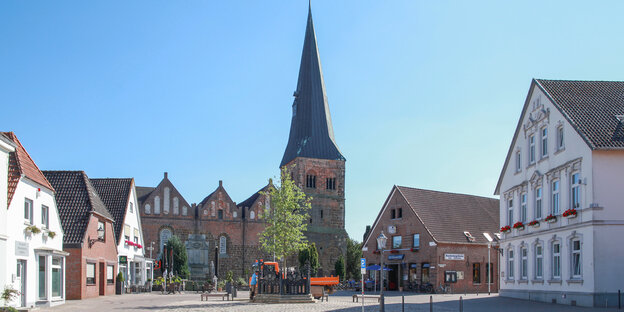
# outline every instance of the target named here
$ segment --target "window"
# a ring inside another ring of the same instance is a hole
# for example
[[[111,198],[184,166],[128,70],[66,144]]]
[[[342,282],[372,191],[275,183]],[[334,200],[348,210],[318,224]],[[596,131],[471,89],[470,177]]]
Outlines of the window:
[[[539,219],[542,218],[542,189],[541,187],[537,187],[535,191],[535,219]]]
[[[182,210],[182,214],[183,216],[187,216],[188,212],[188,208],[185,206],[183,206]]]
[[[552,246],[553,253],[552,254],[552,275],[553,279],[560,279],[561,277],[561,250],[560,248],[561,246],[559,242],[555,242]]]
[[[562,150],[564,147],[564,137],[563,126],[559,126],[557,129],[557,148],[558,150]]]
[[[535,163],[535,135],[533,134],[529,136],[529,163],[531,164]]]
[[[513,279],[514,277],[514,253],[513,249],[510,248],[508,251],[508,279]]]
[[[571,203],[572,207],[570,208],[575,208],[575,209],[580,207],[580,186],[581,182],[578,171],[577,173],[573,173],[571,179]]]
[[[171,239],[172,233],[172,232],[170,229],[166,228],[162,230],[161,229],[160,236],[160,249],[159,249],[162,254],[164,246],[168,241],[170,237]]]
[[[24,207],[24,218],[28,223],[32,225],[33,223],[33,201],[29,199],[26,198],[25,200]]]
[[[481,282],[480,267],[480,263],[473,263],[473,283],[478,284],[482,283]]]
[[[528,194],[525,193],[521,194],[521,204],[520,219],[523,223],[527,221],[527,195]]]
[[[402,208],[398,208],[397,211],[397,218],[400,218],[398,219],[402,218]]]
[[[169,187],[165,187],[164,192],[163,209],[163,213],[165,214],[169,214],[170,210],[170,189]]]
[[[128,225],[124,225],[124,237],[126,241],[130,241],[130,239],[131,227]]]
[[[49,207],[42,205],[41,208],[41,222],[44,228],[49,228]]]
[[[392,240],[393,244],[392,248],[395,249],[401,248],[402,242],[402,236],[393,236]]]
[[[521,153],[522,152],[518,151],[516,153],[516,172],[520,172],[521,170]]]
[[[528,256],[527,249],[526,247],[522,247],[521,250],[521,279],[527,279],[528,277]]]
[[[490,265],[486,265],[486,280],[488,275],[489,277],[489,282],[490,284],[494,283],[494,276],[495,272],[493,268],[493,264],[491,263],[488,264]]]
[[[314,175],[307,175],[306,178],[306,187],[311,188],[316,188],[316,176]]]
[[[220,254],[226,254],[227,252],[227,238],[225,236],[221,236],[220,239],[219,248]]]
[[[255,212],[254,211],[250,211],[250,217],[249,218],[253,220],[255,217]]]
[[[154,199],[154,214],[160,214],[160,198],[159,196],[155,196]]]
[[[100,240],[104,240],[105,238],[105,226],[104,222],[98,221],[98,228],[97,226],[98,232],[98,239]]]
[[[420,246],[419,242],[420,238],[419,240],[419,234],[414,234],[413,237],[413,248],[418,249],[419,249],[419,244]]]
[[[576,239],[572,241],[572,252],[571,256],[572,264],[572,278],[575,279],[580,279],[582,274],[581,259],[581,244],[580,240]]]
[[[552,182],[552,214],[555,215],[559,213],[559,185],[560,181],[556,180]]]
[[[133,204],[131,201],[129,204],[129,209],[130,213],[133,213]]]
[[[393,209],[391,211],[391,219],[396,219],[396,211],[397,210]]]
[[[224,216],[223,215],[223,211],[224,210],[220,209],[218,211],[218,219],[221,220],[222,220]]]
[[[541,245],[536,245],[535,250],[535,275],[536,279],[542,279],[543,277],[543,249]]]
[[[326,189],[330,190],[334,190],[336,189],[336,185],[335,178],[326,178]]]
[[[546,127],[543,127],[541,131],[541,156],[542,158],[547,156],[548,152],[548,144],[547,146],[548,137],[547,139],[548,132]]]
[[[86,281],[87,285],[95,285],[95,268],[96,264],[94,263],[87,263],[86,266],[87,266],[86,275]]]
[[[323,219],[323,211],[321,208],[320,213],[320,218]]]
[[[38,272],[38,295],[39,299],[47,299],[46,290],[46,257],[44,256],[39,256],[38,259],[38,265],[39,263]]]
[[[150,204],[146,204],[145,207],[145,214],[151,214],[151,208]]]
[[[512,225],[513,223],[513,201],[514,200],[510,199],[508,201],[508,225]]]
[[[107,284],[113,284],[114,282],[114,265],[107,265]]]
[[[62,258],[54,257],[52,259],[52,297],[61,297],[62,295],[62,290],[63,283],[62,276],[63,278],[62,269],[63,271],[62,264]]]
[[[134,238],[134,243],[139,244],[139,230],[136,228],[134,228],[134,235],[133,240]]]
[[[175,215],[179,215],[179,199],[178,197],[174,197],[173,200],[173,214]]]

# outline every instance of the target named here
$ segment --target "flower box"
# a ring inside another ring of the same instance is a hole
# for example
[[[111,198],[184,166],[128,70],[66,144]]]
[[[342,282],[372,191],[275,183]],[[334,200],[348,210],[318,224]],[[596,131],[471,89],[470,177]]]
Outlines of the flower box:
[[[504,233],[508,233],[511,232],[511,227],[508,225],[506,226],[501,227],[500,232]]]
[[[525,228],[524,224],[520,221],[518,222],[516,222],[513,226],[513,228],[519,231],[521,231],[525,229]]]
[[[538,220],[535,220],[531,221],[528,225],[532,227],[537,228],[540,226],[540,222]]]
[[[410,250],[413,252],[415,252],[419,251],[419,248],[411,248]]]
[[[577,210],[573,208],[566,210],[562,215],[563,217],[570,218],[575,218],[577,215]]]
[[[397,250],[392,250],[390,251],[392,254],[396,254],[400,252]]]
[[[548,215],[548,217],[545,217],[547,218],[543,220],[547,222],[549,223],[553,223],[557,222],[557,217],[556,217],[552,215]]]

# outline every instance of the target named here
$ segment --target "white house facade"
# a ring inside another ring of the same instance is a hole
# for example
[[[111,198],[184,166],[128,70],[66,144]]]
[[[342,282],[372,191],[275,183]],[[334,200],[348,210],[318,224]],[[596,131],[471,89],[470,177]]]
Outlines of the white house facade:
[[[495,191],[500,197],[500,223],[502,232],[500,274],[500,295],[531,300],[582,306],[617,306],[617,294],[622,276],[620,263],[624,256],[624,249],[613,244],[616,239],[624,236],[624,196],[621,179],[624,175],[624,97],[624,82],[533,80]]]
[[[2,134],[14,142],[16,146],[15,151],[10,153],[8,177],[8,208],[6,212],[6,254],[7,260],[5,264],[5,285],[10,285],[21,293],[18,297],[10,303],[11,306],[18,307],[50,306],[65,303],[65,257],[67,253],[62,251],[63,239],[63,233],[56,205],[54,189],[43,175],[14,134],[10,132]]]
[[[0,288],[4,288],[7,283],[7,269],[8,267],[7,262],[9,259],[7,253],[7,248],[8,233],[7,229],[8,199],[8,173],[9,157],[10,153],[15,151],[15,144],[9,139],[0,133]]]

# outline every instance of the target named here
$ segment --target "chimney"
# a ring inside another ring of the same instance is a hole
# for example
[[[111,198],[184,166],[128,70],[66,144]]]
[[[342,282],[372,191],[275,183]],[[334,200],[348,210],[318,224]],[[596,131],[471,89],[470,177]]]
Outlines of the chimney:
[[[222,187],[222,180],[219,180],[219,187]]]
[[[168,172],[164,172],[164,179],[167,179],[168,177]]]

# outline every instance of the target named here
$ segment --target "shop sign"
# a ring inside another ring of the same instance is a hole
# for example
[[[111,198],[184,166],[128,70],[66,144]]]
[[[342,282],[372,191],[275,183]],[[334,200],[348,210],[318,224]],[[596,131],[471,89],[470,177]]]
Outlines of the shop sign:
[[[401,260],[403,259],[405,255],[401,254],[397,255],[390,255],[388,256],[388,260]]]
[[[464,260],[464,254],[445,254],[444,257],[445,260]]]
[[[127,264],[127,256],[119,256],[119,264]]]
[[[414,263],[412,263],[411,265],[410,263],[410,268],[418,268],[418,265]]]
[[[21,256],[28,257],[29,255],[29,244],[25,242],[21,242],[17,241],[15,243],[15,255],[17,256]]]

